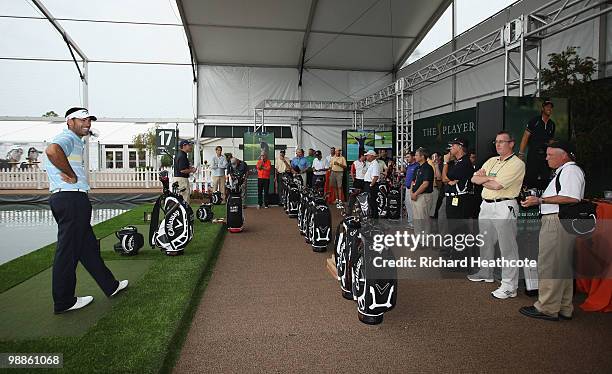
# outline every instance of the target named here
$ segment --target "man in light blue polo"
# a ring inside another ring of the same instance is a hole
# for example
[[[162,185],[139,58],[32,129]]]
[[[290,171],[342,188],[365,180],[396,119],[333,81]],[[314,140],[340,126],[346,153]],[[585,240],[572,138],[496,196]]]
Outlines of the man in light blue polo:
[[[307,180],[306,175],[307,169],[310,167],[307,159],[304,155],[304,150],[300,148],[296,150],[296,157],[291,160],[291,165],[293,174],[299,174],[302,178],[304,185]]]
[[[52,293],[54,301],[54,312],[58,314],[82,308],[93,301],[93,296],[75,297],[77,261],[81,263],[108,297],[114,296],[128,286],[128,280],[117,281],[102,259],[99,246],[90,224],[92,209],[87,193],[90,189],[84,167],[83,157],[85,144],[81,138],[90,134],[91,121],[96,121],[96,117],[90,115],[86,108],[70,108],[66,113],[67,128],[54,138],[45,151],[46,155],[45,168],[48,175],[50,192],[49,203],[54,217],[58,225],[58,237],[52,272]]]

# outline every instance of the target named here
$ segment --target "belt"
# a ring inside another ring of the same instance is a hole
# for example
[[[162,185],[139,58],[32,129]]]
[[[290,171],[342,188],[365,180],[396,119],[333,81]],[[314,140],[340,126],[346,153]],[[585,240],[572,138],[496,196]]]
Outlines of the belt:
[[[87,190],[79,189],[64,189],[60,188],[52,191],[49,193],[54,194],[60,192],[79,192],[88,193],[88,191]]]
[[[541,214],[541,216],[547,216],[554,215],[558,215],[558,212],[553,213]]]
[[[449,196],[447,197],[453,196],[470,195],[474,195],[474,193],[472,192],[465,192],[461,193],[445,193],[445,196]]]
[[[503,201],[512,200],[516,200],[516,198],[498,198],[494,199],[484,199],[482,200],[488,203],[493,203]]]

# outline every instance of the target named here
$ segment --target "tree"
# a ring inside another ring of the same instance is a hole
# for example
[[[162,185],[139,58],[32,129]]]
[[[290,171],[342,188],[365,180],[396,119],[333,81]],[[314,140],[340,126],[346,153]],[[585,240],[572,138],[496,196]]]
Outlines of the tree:
[[[156,159],[156,146],[155,131],[156,127],[148,130],[147,132],[135,135],[132,140],[135,148],[140,152],[145,151],[148,155],[150,159]]]
[[[46,112],[46,113],[41,116],[43,117],[59,117],[59,115],[53,111],[50,111]]]
[[[597,71],[597,63],[595,59],[590,57],[583,58],[579,56],[577,47],[568,47],[565,51],[550,54],[549,68],[542,69],[541,74],[544,89],[541,96],[554,97],[564,97],[570,99],[570,124],[572,132],[572,140],[576,142],[577,154],[577,159],[585,171],[587,179],[587,195],[592,196],[601,194],[602,190],[611,188],[607,179],[611,172],[611,168],[607,158],[602,156],[612,147],[612,126],[610,122],[612,111],[610,104],[612,100],[612,85],[610,80],[592,81],[593,76]]]

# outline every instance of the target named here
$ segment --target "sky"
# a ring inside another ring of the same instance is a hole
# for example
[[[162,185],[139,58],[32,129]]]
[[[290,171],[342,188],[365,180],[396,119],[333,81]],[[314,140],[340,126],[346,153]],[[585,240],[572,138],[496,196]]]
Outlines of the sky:
[[[118,118],[192,118],[194,110],[192,76],[186,39],[174,0],[71,0],[41,0],[55,18],[147,22],[171,24],[162,26],[95,23],[66,20],[60,22],[90,60],[160,62],[187,65],[155,65],[90,63],[88,67],[89,79],[89,109],[100,116]],[[62,116],[66,108],[80,104],[82,96],[82,86],[74,62],[0,60],[0,116],[38,116],[52,110]],[[60,59],[72,59],[65,44],[48,20],[0,18],[0,57]],[[511,4],[516,0],[457,0],[459,34]],[[411,62],[451,40],[451,12],[449,8],[407,61]],[[0,16],[42,17],[40,13],[29,0],[0,0]]]

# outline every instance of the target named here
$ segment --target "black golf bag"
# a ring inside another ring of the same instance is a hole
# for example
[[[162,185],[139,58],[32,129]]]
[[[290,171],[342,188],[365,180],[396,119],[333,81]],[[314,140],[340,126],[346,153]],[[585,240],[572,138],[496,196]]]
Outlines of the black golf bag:
[[[222,195],[220,191],[216,191],[211,194],[211,200],[212,204],[217,205],[221,205],[223,202]]]
[[[351,273],[352,277],[352,294],[357,303],[358,318],[361,322],[372,325],[381,323],[385,312],[390,310],[396,305],[397,293],[397,274],[395,268],[375,268],[373,264],[376,257],[381,258],[381,263],[386,260],[395,260],[391,249],[383,246],[383,249],[374,248],[372,239],[377,235],[384,235],[382,231],[367,223],[360,230],[357,252],[358,259],[352,263]]]
[[[287,189],[287,213],[290,218],[295,218],[298,216],[300,200],[301,196],[299,187],[300,188],[301,184],[295,183],[296,179],[291,180]]]
[[[144,243],[144,238],[142,234],[138,233],[136,226],[126,226],[121,229],[115,233],[115,235],[119,241],[119,242],[114,245],[114,250],[118,253],[125,256],[132,256],[138,254],[138,251],[143,247]]]
[[[198,209],[196,213],[197,218],[202,222],[210,222],[214,218],[214,214],[212,208],[213,203],[203,203]]]
[[[152,247],[158,247],[168,255],[180,255],[193,237],[194,217],[194,213],[191,207],[183,200],[182,196],[173,191],[169,191],[169,179],[167,171],[162,171],[160,174],[160,180],[163,186],[163,193],[157,200],[152,211],[149,236],[149,242]],[[160,211],[164,212],[164,217],[159,223]]]
[[[299,231],[301,235],[306,236],[307,231],[308,227],[309,217],[308,218],[309,212],[309,207],[311,199],[310,194],[310,190],[304,187],[301,192],[299,208],[298,213],[298,223],[297,221]],[[306,242],[308,242],[308,237],[306,237]]]
[[[348,216],[339,224],[336,232],[335,251],[335,256],[337,273],[342,295],[345,299],[353,300],[352,287],[352,264],[358,259],[357,251],[359,236],[359,230],[361,226],[359,219],[352,216]]]
[[[357,195],[357,202],[359,206],[359,217],[364,218],[369,218],[371,215],[369,200],[369,195],[367,192],[363,192]]]
[[[387,218],[392,219],[399,219],[401,214],[401,185],[393,185],[390,189],[387,195]]]
[[[388,213],[387,206],[388,208],[387,200],[388,188],[386,183],[379,182],[376,186],[376,208],[378,211],[378,218],[386,218]]]
[[[322,197],[317,197],[312,200],[310,207],[308,229],[310,241],[313,251],[318,252],[325,252],[331,240],[331,214],[324,198]]]
[[[234,175],[230,176],[230,180],[227,185],[229,192],[226,208],[226,221],[228,228],[228,232],[235,233],[243,231],[244,221],[244,215],[242,207],[243,203],[241,193],[241,187],[244,182],[244,176]]]

